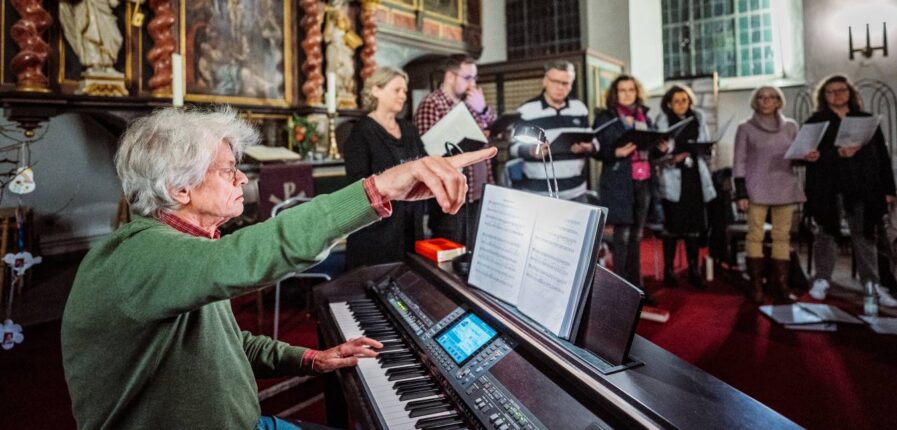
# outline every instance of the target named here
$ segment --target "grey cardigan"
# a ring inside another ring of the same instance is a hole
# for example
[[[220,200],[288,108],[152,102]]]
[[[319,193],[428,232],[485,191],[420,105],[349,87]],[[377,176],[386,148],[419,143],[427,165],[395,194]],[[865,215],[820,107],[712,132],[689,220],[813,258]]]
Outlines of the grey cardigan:
[[[799,203],[806,201],[805,195],[800,185],[798,175],[791,161],[785,159],[784,155],[797,134],[798,126],[794,120],[785,117],[779,113],[775,124],[764,124],[756,114],[751,118],[739,125],[736,134],[734,150],[733,178],[744,178],[749,202],[766,205],[779,205]]]

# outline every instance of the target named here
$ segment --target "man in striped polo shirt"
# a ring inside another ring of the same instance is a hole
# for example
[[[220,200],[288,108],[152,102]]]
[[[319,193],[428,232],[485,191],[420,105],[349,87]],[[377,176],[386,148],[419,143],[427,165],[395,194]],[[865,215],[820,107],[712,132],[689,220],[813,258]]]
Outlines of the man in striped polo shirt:
[[[521,114],[521,124],[531,124],[543,128],[550,143],[563,132],[589,132],[588,109],[584,103],[569,96],[575,77],[574,65],[566,60],[546,63],[542,94],[526,102],[517,109]],[[570,154],[558,154],[553,156],[560,198],[586,202],[587,184],[583,172],[588,156],[597,157],[597,141],[576,143],[572,146]],[[524,159],[523,171],[525,179],[514,184],[518,188],[547,195],[547,185],[540,155],[536,155],[538,145],[514,142],[510,148],[511,157]]]

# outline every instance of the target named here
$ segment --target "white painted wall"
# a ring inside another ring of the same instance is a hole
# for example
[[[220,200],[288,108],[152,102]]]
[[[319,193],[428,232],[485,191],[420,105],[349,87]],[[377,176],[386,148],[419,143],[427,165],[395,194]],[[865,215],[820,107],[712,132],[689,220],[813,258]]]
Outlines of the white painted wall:
[[[631,63],[628,68],[631,74],[638,77],[647,91],[653,93],[662,90],[664,83],[663,44],[661,0],[629,0],[629,14],[630,18],[629,35],[630,43],[632,48],[630,53]]]
[[[90,118],[76,114],[63,114],[49,121],[49,128],[43,138],[32,145],[31,161],[34,166],[36,189],[32,193],[21,196],[21,204],[32,208],[35,216],[34,231],[39,238],[42,255],[48,255],[85,248],[90,241],[110,233],[116,216],[117,205],[122,194],[119,181],[115,173],[112,161],[117,139]],[[6,190],[2,203],[2,207],[15,207],[18,203],[16,195]]]
[[[583,42],[583,46],[601,52],[624,62],[626,70],[630,69],[631,61],[630,52],[630,26],[631,18],[636,19],[630,15],[630,0],[580,0],[581,19],[581,34]]]
[[[507,55],[506,12],[506,4],[505,0],[482,0],[482,38],[483,50],[482,54],[478,60],[481,64],[507,61]]]
[[[897,92],[897,50],[893,47],[897,46],[897,0],[803,0],[807,82],[815,82],[829,74],[838,72],[845,73],[854,79],[867,78],[885,81]],[[865,47],[865,24],[870,24],[871,44],[875,46],[882,45],[882,22],[887,22],[888,29],[889,57],[883,57],[880,51],[874,53],[873,58],[865,59],[857,53],[854,61],[848,60],[848,25],[853,27],[854,47]]]

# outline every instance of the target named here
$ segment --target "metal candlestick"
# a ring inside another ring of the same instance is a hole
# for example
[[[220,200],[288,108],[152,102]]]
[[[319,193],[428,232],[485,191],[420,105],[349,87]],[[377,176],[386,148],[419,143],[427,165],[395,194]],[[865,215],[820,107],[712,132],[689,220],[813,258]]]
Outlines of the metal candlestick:
[[[329,147],[326,159],[335,160],[340,160],[341,156],[338,149],[336,137],[336,120],[337,112],[327,114],[328,119],[329,137]]]

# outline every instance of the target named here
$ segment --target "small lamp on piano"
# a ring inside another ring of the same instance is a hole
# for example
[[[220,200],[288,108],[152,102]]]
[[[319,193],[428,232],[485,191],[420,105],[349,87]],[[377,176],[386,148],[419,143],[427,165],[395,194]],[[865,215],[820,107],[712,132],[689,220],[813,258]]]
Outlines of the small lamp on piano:
[[[521,125],[515,128],[513,134],[513,139],[524,144],[549,144],[544,130],[540,127],[534,125],[526,124],[525,125]]]
[[[540,155],[543,165],[547,187],[548,196],[551,197],[559,198],[557,179],[549,142],[545,132],[541,127],[529,124],[525,124],[515,127],[513,134],[513,140],[521,143],[539,146],[535,155]],[[549,175],[548,168],[550,164],[552,172]]]

